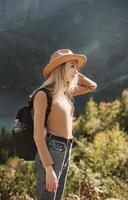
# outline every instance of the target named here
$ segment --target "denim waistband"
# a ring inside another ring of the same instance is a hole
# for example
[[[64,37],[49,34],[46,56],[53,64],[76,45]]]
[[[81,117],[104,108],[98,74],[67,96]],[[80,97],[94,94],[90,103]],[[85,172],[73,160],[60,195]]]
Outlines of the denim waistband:
[[[66,144],[68,144],[73,143],[74,139],[75,138],[71,138],[67,139],[59,136],[54,135],[49,132],[46,133],[46,138],[50,139],[51,138],[55,139],[56,140],[64,142]]]

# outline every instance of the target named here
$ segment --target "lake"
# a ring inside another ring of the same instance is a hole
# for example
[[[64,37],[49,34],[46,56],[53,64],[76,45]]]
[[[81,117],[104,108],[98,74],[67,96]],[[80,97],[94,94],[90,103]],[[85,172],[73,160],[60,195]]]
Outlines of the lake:
[[[22,106],[27,104],[29,94],[31,94],[32,90],[30,89],[1,89],[0,92],[0,127],[5,126],[6,130],[11,130],[11,128],[14,122],[17,111]]]

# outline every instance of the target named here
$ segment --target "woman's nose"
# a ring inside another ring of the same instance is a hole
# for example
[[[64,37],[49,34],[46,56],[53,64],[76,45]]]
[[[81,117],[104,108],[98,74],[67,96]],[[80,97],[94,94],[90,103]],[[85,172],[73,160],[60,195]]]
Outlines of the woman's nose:
[[[77,67],[75,67],[74,70],[74,74],[77,74],[78,72]]]

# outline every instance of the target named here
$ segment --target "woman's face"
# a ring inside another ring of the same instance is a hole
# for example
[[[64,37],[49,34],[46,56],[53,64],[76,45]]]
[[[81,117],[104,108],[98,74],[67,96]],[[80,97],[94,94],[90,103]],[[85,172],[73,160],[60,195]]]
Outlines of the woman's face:
[[[65,63],[65,75],[66,81],[70,81],[69,82],[73,80],[78,72],[77,67],[77,62],[75,61],[69,61]]]

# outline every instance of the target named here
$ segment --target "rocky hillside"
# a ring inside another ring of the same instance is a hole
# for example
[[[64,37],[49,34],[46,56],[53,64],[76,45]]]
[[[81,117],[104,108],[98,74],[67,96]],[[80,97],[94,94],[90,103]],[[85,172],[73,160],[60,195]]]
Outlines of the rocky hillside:
[[[114,97],[121,92],[124,88],[128,87],[128,45],[127,41],[128,29],[128,2],[120,0],[107,0],[109,1],[101,0],[70,0],[67,2],[63,0],[56,0],[51,2],[50,0],[45,1],[37,0],[38,1],[31,0],[25,1],[15,0],[11,1],[5,0],[4,1],[0,0],[0,89],[6,89],[26,88],[28,89],[33,88],[43,81],[42,70],[43,66],[47,63],[52,52],[59,48],[70,48],[75,52],[86,54],[88,58],[88,61],[86,65],[81,71],[98,84],[98,88],[94,93],[98,99]]]

